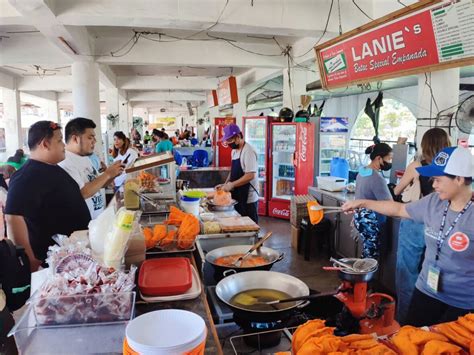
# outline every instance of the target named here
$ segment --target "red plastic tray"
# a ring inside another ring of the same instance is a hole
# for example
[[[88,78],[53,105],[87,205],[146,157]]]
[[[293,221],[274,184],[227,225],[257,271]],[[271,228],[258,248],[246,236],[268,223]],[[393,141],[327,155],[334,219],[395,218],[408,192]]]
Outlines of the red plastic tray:
[[[161,258],[148,260],[144,261],[140,269],[138,281],[138,286],[143,294],[149,296],[167,296],[183,294],[191,288],[192,284],[192,273],[189,259],[184,257],[176,257],[172,258]]]

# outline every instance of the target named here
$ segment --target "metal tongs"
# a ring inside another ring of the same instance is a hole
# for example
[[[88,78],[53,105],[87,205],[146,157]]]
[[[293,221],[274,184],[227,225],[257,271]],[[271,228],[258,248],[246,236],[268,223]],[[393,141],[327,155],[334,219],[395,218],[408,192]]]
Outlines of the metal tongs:
[[[360,273],[369,272],[376,268],[378,265],[378,261],[375,259],[369,258],[359,259],[355,260],[353,264],[351,265],[331,257],[330,261],[339,265],[346,269],[348,269],[354,272]]]
[[[312,206],[309,208],[313,211],[318,211],[327,210],[329,211],[323,213],[327,214],[332,213],[339,213],[343,211],[342,207],[333,207],[317,205],[318,206]]]
[[[153,206],[153,207],[158,208],[158,203],[153,199],[147,196],[146,195],[134,190],[132,190],[136,195],[145,200]]]

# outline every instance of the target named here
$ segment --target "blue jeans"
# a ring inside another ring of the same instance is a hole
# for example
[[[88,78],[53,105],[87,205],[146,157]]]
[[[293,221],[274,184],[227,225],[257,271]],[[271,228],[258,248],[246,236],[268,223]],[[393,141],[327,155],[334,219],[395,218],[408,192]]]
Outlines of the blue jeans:
[[[425,249],[424,230],[424,224],[415,222],[410,219],[402,219],[400,224],[398,242],[396,269],[396,273],[397,309],[397,319],[403,326],[407,319],[409,306],[415,289],[415,284],[420,271]]]

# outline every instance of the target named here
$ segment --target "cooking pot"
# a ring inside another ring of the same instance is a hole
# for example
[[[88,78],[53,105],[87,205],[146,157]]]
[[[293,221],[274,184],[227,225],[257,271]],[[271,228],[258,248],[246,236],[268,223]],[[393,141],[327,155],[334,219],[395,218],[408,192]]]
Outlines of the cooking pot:
[[[373,279],[378,269],[378,265],[374,267],[374,268],[367,272],[354,272],[347,269],[340,269],[338,272],[338,276],[341,280],[348,281],[352,283],[368,282]],[[344,258],[339,260],[351,266],[353,265],[355,261],[360,260],[356,258]],[[340,267],[335,262],[333,266]]]
[[[222,257],[238,254],[246,254],[253,245],[235,245],[233,246],[228,246],[215,249],[207,253],[205,259],[208,263],[212,265],[214,270],[214,278],[218,281],[228,275],[239,272],[261,270],[270,270],[274,264],[284,258],[284,253],[280,253],[270,248],[264,247],[260,247],[250,255],[256,255],[264,257],[269,262],[258,266],[250,267],[224,266],[215,264],[215,260]]]
[[[216,293],[220,300],[228,305],[237,315],[257,321],[268,321],[285,318],[289,312],[293,311],[296,307],[301,308],[309,303],[306,301],[297,301],[293,303],[288,303],[288,307],[279,309],[269,310],[251,310],[236,306],[231,304],[230,301],[235,295],[246,290],[259,289],[270,289],[284,292],[291,297],[309,296],[309,289],[307,285],[297,278],[283,273],[268,271],[248,271],[231,275],[226,277],[219,282],[216,287]]]

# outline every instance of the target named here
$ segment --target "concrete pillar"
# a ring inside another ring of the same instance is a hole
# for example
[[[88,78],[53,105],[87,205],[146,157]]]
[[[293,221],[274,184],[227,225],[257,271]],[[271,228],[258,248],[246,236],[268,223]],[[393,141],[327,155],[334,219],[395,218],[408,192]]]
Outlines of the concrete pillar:
[[[123,131],[127,137],[130,133],[132,125],[132,108],[127,99],[127,94],[125,90],[118,90],[119,106],[119,123],[118,130]]]
[[[21,122],[21,109],[20,92],[17,90],[12,90],[4,88],[2,90],[4,114],[5,128],[6,157],[12,156],[18,148],[23,148]]]
[[[306,94],[307,74],[304,70],[300,70],[296,68],[294,68],[289,70],[287,69],[283,69],[283,107],[288,107],[292,109],[296,113],[299,109],[301,102],[300,96]],[[290,85],[290,78],[291,80],[291,88]]]
[[[426,73],[428,79],[427,81],[429,85],[426,84],[426,75],[421,73],[418,77],[418,118],[433,118],[431,125],[434,127],[437,113],[455,105],[459,103],[459,96],[460,72],[459,68],[454,68],[430,73]],[[418,124],[417,137],[417,146],[420,147],[422,136],[430,127],[430,122],[425,120],[420,120]],[[448,126],[449,120],[439,121],[440,126]],[[452,137],[452,143],[455,144],[458,137]],[[432,98],[431,91],[436,102],[436,105]],[[430,112],[431,105],[431,114]]]
[[[247,115],[247,104],[246,106],[247,90],[245,89],[238,89],[238,98],[239,102],[238,103],[233,105],[233,114],[236,118],[236,124],[240,127],[242,127],[243,120],[242,118]]]
[[[103,149],[100,114],[100,103],[99,80],[99,71],[98,64],[93,62],[74,62],[72,65],[72,75],[73,87],[72,89],[74,117],[84,117],[93,120],[96,125],[95,129],[97,140],[95,151],[99,156],[103,157]]]
[[[106,111],[107,117],[109,114],[114,115],[119,115],[119,96],[117,88],[107,88],[106,91]],[[113,135],[115,131],[119,130],[119,118],[114,122],[107,119],[107,128],[108,146],[110,146],[113,140]]]
[[[48,119],[55,122],[60,123],[60,117],[59,106],[59,102],[56,100],[46,100],[45,99],[48,113]]]

